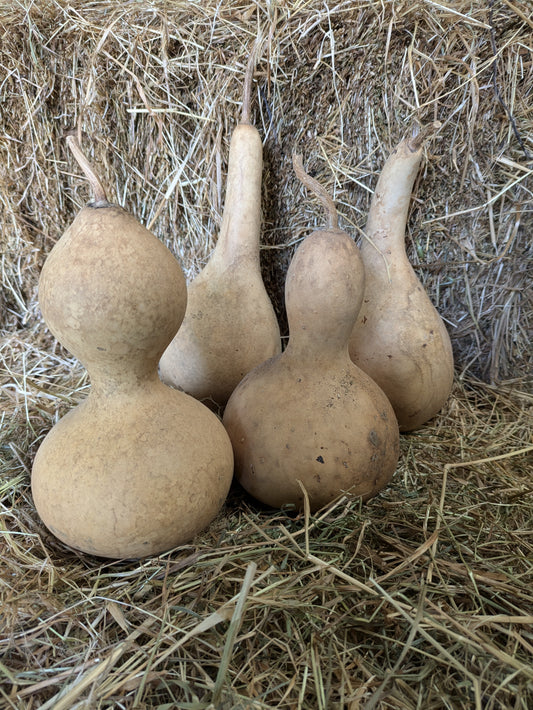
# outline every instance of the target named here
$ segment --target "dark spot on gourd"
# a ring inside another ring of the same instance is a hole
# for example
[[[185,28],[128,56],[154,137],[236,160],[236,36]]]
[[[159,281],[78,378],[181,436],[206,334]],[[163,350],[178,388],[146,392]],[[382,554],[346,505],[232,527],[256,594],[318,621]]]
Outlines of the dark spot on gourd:
[[[369,442],[375,447],[378,447],[380,443],[380,438],[378,434],[375,430],[372,429],[369,433],[368,438]]]
[[[320,454],[316,459],[317,462],[324,464],[324,460],[322,456]]]
[[[315,480],[319,483],[321,483],[321,478],[319,474],[315,474],[314,476]]]
[[[106,349],[106,348],[101,346],[97,346],[97,350],[101,351],[105,351]]]
[[[390,354],[386,356],[389,358],[387,359],[392,359],[393,356]]]
[[[421,346],[424,348],[428,347],[427,346],[427,343],[425,343]]]

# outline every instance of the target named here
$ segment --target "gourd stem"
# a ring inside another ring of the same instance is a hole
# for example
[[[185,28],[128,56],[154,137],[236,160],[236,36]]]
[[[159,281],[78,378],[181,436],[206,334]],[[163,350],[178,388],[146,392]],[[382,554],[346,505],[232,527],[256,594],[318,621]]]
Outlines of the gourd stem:
[[[243,98],[240,124],[250,124],[250,107],[251,101],[252,81],[256,63],[257,48],[255,45],[250,54],[247,65],[244,82],[243,93]]]
[[[436,121],[420,128],[414,125],[411,130],[411,137],[407,139],[407,146],[413,153],[419,150],[430,135],[434,134],[442,125],[440,121]]]
[[[335,203],[323,185],[306,173],[303,166],[302,157],[300,154],[293,153],[293,167],[296,175],[303,185],[313,192],[319,200],[326,211],[328,219],[328,228],[334,230],[338,229],[338,215]]]
[[[78,143],[74,135],[68,135],[66,138],[67,144],[77,162],[90,184],[94,194],[93,206],[99,207],[109,205],[105,191],[101,181],[89,162]]]

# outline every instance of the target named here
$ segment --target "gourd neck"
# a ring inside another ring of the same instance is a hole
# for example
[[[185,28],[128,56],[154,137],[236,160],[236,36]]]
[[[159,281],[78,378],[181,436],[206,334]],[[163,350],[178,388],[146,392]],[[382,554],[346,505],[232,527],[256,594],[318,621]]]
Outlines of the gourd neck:
[[[367,256],[373,254],[379,259],[379,253],[394,258],[405,257],[405,231],[413,187],[420,166],[425,139],[441,125],[436,122],[414,131],[412,135],[402,140],[387,159],[380,174],[371,203],[365,231],[366,238],[361,245],[362,252]]]
[[[210,259],[222,266],[230,266],[238,262],[256,263],[259,267],[260,238],[259,220],[249,211],[243,209],[243,211],[229,210],[224,213],[223,220],[215,248]]]
[[[233,263],[238,260],[244,260],[259,263],[259,253],[261,226],[262,155],[262,143],[258,131],[252,125],[241,123],[234,130],[230,145],[225,200],[221,226],[216,246],[213,255],[214,259],[225,264]]]
[[[365,231],[366,237],[362,245],[362,249],[368,250],[372,249],[372,244],[380,251],[395,255],[399,253],[405,254],[405,230],[413,185],[419,168],[422,150],[412,152],[403,141],[398,147],[395,154],[386,162],[379,179],[372,200]]]
[[[124,361],[124,363],[111,364],[92,366],[88,369],[91,381],[91,398],[97,398],[111,396],[127,395],[145,390],[152,390],[156,387],[163,386],[158,375],[156,363],[131,363],[131,361]]]
[[[320,341],[320,334],[315,332],[307,334],[300,333],[291,335],[289,341],[283,353],[283,357],[289,361],[293,361],[303,366],[307,364],[318,371],[322,371],[326,369],[336,368],[350,359],[349,354],[349,337],[342,336]]]

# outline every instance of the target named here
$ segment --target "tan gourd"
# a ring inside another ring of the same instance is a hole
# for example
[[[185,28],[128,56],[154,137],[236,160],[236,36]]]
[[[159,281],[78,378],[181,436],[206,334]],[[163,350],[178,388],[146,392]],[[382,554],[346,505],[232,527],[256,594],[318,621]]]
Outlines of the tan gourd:
[[[454,371],[452,350],[449,336],[443,322],[416,275],[406,255],[405,242],[405,230],[411,193],[421,160],[424,139],[433,126],[401,141],[384,165],[373,196],[361,250],[366,276],[364,299],[350,341],[350,354],[354,362],[374,379],[387,395],[395,411],[401,431],[413,430],[434,416],[442,407],[451,392]]]
[[[108,203],[99,182],[71,137],[69,144],[97,191],[97,200],[83,208],[45,260],[39,283],[39,302],[45,320],[54,336],[89,369],[92,385],[88,397],[63,417],[49,432],[36,454],[32,474],[32,489],[36,508],[47,527],[66,544],[88,553],[112,558],[136,558],[158,553],[188,541],[215,517],[226,497],[232,479],[233,461],[230,441],[219,419],[208,408],[188,395],[161,384],[157,370],[158,360],[180,325],[186,308],[186,283],[181,267],[168,249],[123,208]]]
[[[349,359],[348,342],[362,297],[364,285],[364,271],[358,248],[350,237],[337,227],[337,215],[333,202],[319,184],[304,173],[300,159],[295,159],[295,169],[299,178],[327,204],[330,220],[328,229],[312,232],[297,249],[287,272],[285,294],[290,333],[289,343],[283,353],[258,366],[243,379],[228,401],[223,420],[234,447],[236,476],[245,489],[262,502],[275,507],[290,504],[299,509],[304,506],[303,485],[312,510],[330,502],[344,492],[367,499],[375,495],[392,477],[399,457],[399,431],[392,407],[380,388]]]
[[[164,382],[182,389],[199,399],[223,407],[233,390],[245,374],[261,362],[280,352],[281,344],[278,322],[262,280],[259,257],[261,214],[262,144],[258,130],[249,123],[249,110],[253,65],[253,56],[248,65],[246,74],[242,118],[231,137],[225,202],[221,228],[217,243],[206,266],[189,286],[187,310],[182,326],[160,360],[160,376]]]

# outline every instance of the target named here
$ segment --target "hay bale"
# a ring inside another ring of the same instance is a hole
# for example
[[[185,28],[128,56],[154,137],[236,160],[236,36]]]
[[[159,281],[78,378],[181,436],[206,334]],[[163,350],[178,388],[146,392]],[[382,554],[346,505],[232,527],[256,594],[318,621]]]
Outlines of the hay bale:
[[[257,74],[254,117],[265,139],[264,275],[278,312],[282,316],[282,284],[292,245],[320,219],[317,207],[303,194],[292,173],[290,155],[295,145],[302,150],[307,164],[335,195],[347,228],[357,237],[365,221],[372,190],[386,155],[414,121],[442,120],[443,128],[430,146],[416,187],[409,224],[410,255],[434,301],[449,324],[459,369],[491,382],[524,376],[530,366],[531,303],[525,288],[531,263],[530,212],[532,129],[528,100],[533,70],[527,56],[532,23],[519,8],[505,6],[492,9],[459,1],[451,10],[429,3],[344,3],[328,10],[318,2],[265,11],[192,3],[174,8],[161,4],[98,3],[87,7],[44,2],[26,11],[14,8],[4,20],[2,106],[3,295],[8,307],[7,328],[31,324],[40,319],[35,304],[35,285],[42,260],[87,197],[87,190],[66,150],[62,134],[76,126],[86,134],[85,148],[100,166],[115,197],[173,248],[191,277],[199,268],[213,246],[222,207],[228,141],[237,117],[246,56],[258,31],[265,40]]]
[[[0,667],[2,704],[14,708],[135,707],[430,708],[526,708],[533,703],[531,688],[531,483],[531,248],[533,21],[527,3],[342,0],[338,2],[252,3],[43,0],[0,8],[0,181],[2,418],[0,480],[2,494]],[[263,510],[236,489],[216,524],[191,545],[139,563],[110,563],[67,551],[45,531],[36,516],[29,491],[29,469],[38,444],[55,420],[85,396],[89,383],[84,369],[52,339],[42,322],[36,300],[37,275],[48,252],[89,196],[86,185],[65,148],[64,132],[78,128],[112,195],[172,248],[190,278],[200,269],[215,242],[223,203],[229,137],[238,117],[242,81],[250,47],[258,34],[264,41],[255,79],[253,118],[265,139],[262,272],[284,331],[283,281],[295,244],[323,220],[319,208],[299,186],[290,166],[292,149],[301,149],[306,165],[335,196],[344,227],[359,240],[377,177],[388,152],[414,122],[440,120],[444,126],[428,147],[414,193],[407,233],[410,258],[450,330],[459,377],[443,414],[421,431],[402,438],[402,458],[392,486],[365,507],[343,498],[312,518]]]

